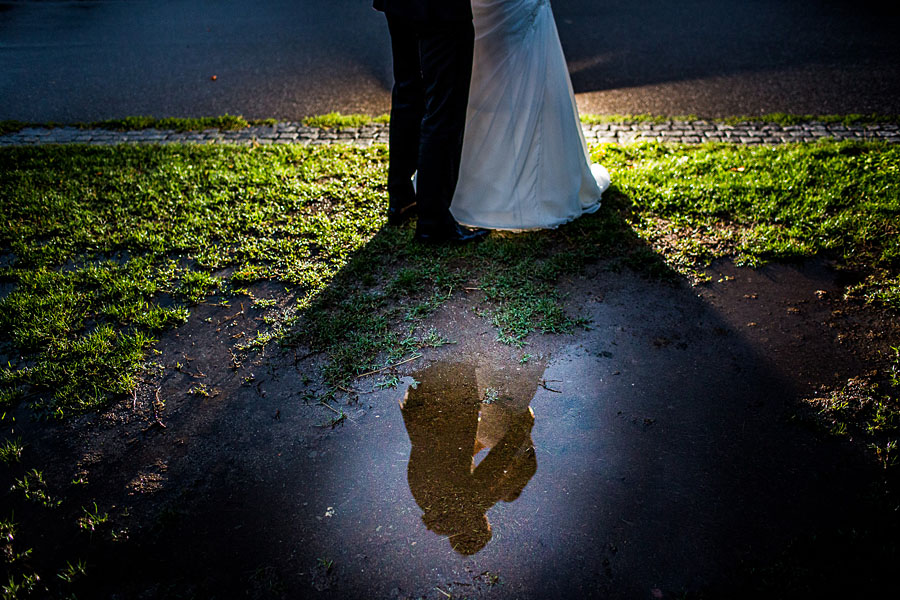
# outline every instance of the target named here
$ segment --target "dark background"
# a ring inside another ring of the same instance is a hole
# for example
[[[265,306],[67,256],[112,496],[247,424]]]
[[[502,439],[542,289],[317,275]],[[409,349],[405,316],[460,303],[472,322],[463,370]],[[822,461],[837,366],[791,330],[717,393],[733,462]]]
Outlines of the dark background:
[[[382,16],[365,0],[91,0],[52,1],[0,1],[0,118],[33,121],[84,121],[144,114],[159,116],[205,116],[229,113],[254,118],[294,119],[335,110],[379,114],[389,110],[390,60],[387,30]],[[900,35],[896,34],[900,10],[872,0],[608,0],[554,0],[552,4],[582,112],[692,114],[715,116],[774,112],[823,113],[900,113]]]

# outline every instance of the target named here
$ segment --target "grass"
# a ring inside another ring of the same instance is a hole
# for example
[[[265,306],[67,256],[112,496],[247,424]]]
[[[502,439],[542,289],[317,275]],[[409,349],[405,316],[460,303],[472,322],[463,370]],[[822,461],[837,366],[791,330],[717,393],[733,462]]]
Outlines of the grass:
[[[54,122],[34,123],[12,120],[0,121],[0,135],[16,133],[26,128],[42,128],[75,127],[81,129],[103,129],[119,131],[132,131],[150,129],[169,130],[181,132],[207,130],[233,131],[253,126],[273,126],[279,122],[275,119],[246,119],[242,116],[225,114],[221,116],[192,118],[138,116],[87,122],[79,122],[67,124]],[[363,114],[344,114],[333,112],[326,114],[307,117],[301,120],[304,126],[331,129],[357,128],[376,123],[389,123],[389,115],[372,116]]]
[[[0,328],[18,360],[0,371],[0,384],[9,403],[24,390],[50,392],[31,398],[41,413],[55,415],[93,409],[112,397],[133,391],[144,357],[158,334],[185,321],[192,306],[210,294],[266,279],[278,279],[294,286],[304,296],[324,288],[337,269],[376,231],[381,215],[377,179],[383,171],[384,149],[362,153],[348,149],[257,151],[228,148],[213,150],[183,147],[161,147],[148,150],[85,148],[46,149],[36,152],[14,147],[0,154],[0,205],[4,219],[0,231],[4,267],[0,268],[0,280],[14,283],[14,289],[0,301]]]
[[[109,519],[109,514],[100,512],[95,501],[93,504],[93,510],[82,506],[82,515],[76,522],[78,528],[84,531],[93,533],[99,527],[107,523]]]
[[[555,283],[561,275],[575,272],[588,261],[617,245],[624,253],[628,234],[616,214],[608,213],[569,229],[570,242],[559,230],[523,235],[496,234],[478,245],[437,248],[419,246],[412,239],[412,230],[382,230],[361,249],[322,293],[315,298],[282,342],[289,345],[305,345],[309,351],[327,355],[329,360],[324,372],[327,381],[333,385],[342,385],[363,372],[400,361],[423,348],[449,343],[443,336],[430,330],[416,334],[418,325],[464,287],[480,290],[484,295],[483,314],[495,325],[500,341],[521,346],[532,331],[555,332],[571,331],[577,321],[563,312]],[[599,235],[603,239],[578,246],[578,238]]]
[[[326,114],[307,117],[302,120],[303,125],[310,127],[343,129],[348,128],[357,128],[377,123],[389,123],[389,115],[382,115],[377,117],[361,114],[352,114],[346,115],[336,112]]]
[[[10,491],[19,491],[26,500],[42,506],[46,508],[58,508],[62,501],[50,495],[49,491],[42,472],[35,469],[30,469],[21,479],[16,479]]]
[[[69,124],[51,122],[45,123],[31,123],[12,120],[0,121],[0,135],[15,133],[29,127],[41,128],[74,127],[81,129],[104,129],[120,131],[129,131],[151,129],[180,131],[181,132],[214,129],[225,131],[242,129],[251,126],[274,125],[278,122],[274,119],[248,120],[241,116],[225,114],[221,116],[192,118],[137,116],[89,122],[80,122]]]
[[[39,579],[36,574],[31,574],[22,576],[21,580],[17,579],[12,575],[6,584],[0,585],[0,593],[2,593],[3,600],[13,600],[19,598],[24,598],[33,593],[38,587]]]
[[[774,259],[794,259],[825,254],[871,276],[854,292],[878,303],[895,306],[898,300],[897,272],[900,265],[900,149],[888,146],[823,143],[772,147],[717,145],[671,147],[666,145],[606,146],[595,151],[595,157],[616,172],[616,187],[627,196],[632,206],[625,219],[674,269],[689,277],[701,277],[700,268],[715,259],[731,255],[741,264],[758,265]]]
[[[24,448],[21,438],[16,438],[14,439],[6,439],[0,447],[0,462],[1,462],[7,465],[20,462]]]
[[[257,120],[247,120],[240,116],[226,114],[218,117],[184,118],[158,118],[150,116],[137,116],[78,124],[78,128],[89,129],[109,129],[121,131],[149,129],[187,131],[211,129],[226,130],[238,130],[254,125],[273,125],[277,122],[273,119]]]
[[[834,435],[853,439],[865,444],[885,470],[894,470],[900,463],[900,388],[900,346],[892,347],[886,359],[887,368],[881,373],[876,372],[850,379],[843,388],[830,391],[825,395],[807,400],[808,404],[817,411],[819,422]]]
[[[648,123],[659,124],[671,121],[690,121],[699,120],[698,116],[693,114],[673,116],[659,115],[655,115],[648,113],[643,113],[639,114],[606,115],[592,114],[584,114],[580,115],[582,124],[589,125],[605,124],[642,123]]]
[[[70,584],[78,579],[87,576],[87,565],[83,560],[79,560],[74,563],[68,562],[64,568],[60,570],[57,575],[59,579],[66,583]]]
[[[581,114],[581,122],[588,125],[612,123],[616,124],[627,123],[651,123],[660,124],[672,121],[688,121],[703,120],[734,125],[746,123],[769,123],[783,126],[800,125],[815,123],[853,125],[870,125],[900,122],[900,115],[864,114],[827,114],[821,115],[811,114],[769,113],[761,115],[742,115],[723,118],[713,118],[703,119],[694,114],[684,115],[655,115],[647,113],[640,114],[610,115]]]
[[[427,249],[413,242],[411,229],[384,229],[386,149],[336,146],[250,148],[231,146],[12,147],[0,150],[0,281],[10,290],[0,300],[0,349],[10,363],[0,370],[0,400],[11,406],[24,398],[43,416],[64,416],[98,407],[135,389],[150,349],[161,334],[189,319],[192,307],[214,296],[225,301],[259,280],[283,281],[297,301],[267,317],[269,328],[239,348],[249,352],[276,342],[326,356],[325,377],[331,385],[342,385],[363,372],[397,362],[442,341],[441,334],[422,329],[424,320],[465,288],[480,290],[479,309],[505,343],[524,347],[531,332],[566,332],[585,323],[562,310],[557,282],[601,257],[655,276],[702,278],[704,265],[726,255],[750,265],[825,254],[869,275],[854,293],[874,303],[897,307],[900,264],[900,148],[876,144],[822,143],[779,147],[635,145],[597,147],[593,155],[612,171],[614,186],[605,196],[604,209],[558,230],[518,234],[495,233],[479,245]]]
[[[770,123],[786,126],[812,123],[854,125],[871,125],[900,122],[900,115],[886,115],[874,113],[870,114],[826,114],[822,115],[810,114],[768,113],[763,115],[730,117],[714,120],[730,124],[755,122]]]
[[[27,127],[32,126],[32,124],[25,122],[14,120],[0,120],[0,135],[4,135],[18,132]]]

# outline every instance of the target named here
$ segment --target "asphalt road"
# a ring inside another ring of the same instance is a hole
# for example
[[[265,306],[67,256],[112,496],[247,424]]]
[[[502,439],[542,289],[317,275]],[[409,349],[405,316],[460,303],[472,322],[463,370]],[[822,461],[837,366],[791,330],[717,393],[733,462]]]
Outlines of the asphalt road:
[[[379,114],[389,110],[391,75],[388,33],[382,15],[371,10],[369,0],[152,0],[110,0],[50,1],[0,1],[0,119],[72,122],[145,114],[160,116],[198,116],[228,113],[254,118],[271,117],[293,119],[334,110]],[[896,30],[900,9],[875,0],[687,0],[676,2],[658,0],[553,0],[553,6],[582,112],[682,114],[720,116],[781,111],[804,113],[900,113],[900,40]]]

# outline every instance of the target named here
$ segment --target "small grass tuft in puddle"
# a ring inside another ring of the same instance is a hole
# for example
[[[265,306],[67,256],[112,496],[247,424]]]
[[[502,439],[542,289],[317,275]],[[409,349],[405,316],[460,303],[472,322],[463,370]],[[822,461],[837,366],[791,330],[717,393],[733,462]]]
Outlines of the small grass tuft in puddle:
[[[11,491],[20,493],[24,499],[32,503],[43,506],[45,508],[57,508],[61,505],[62,501],[50,494],[44,478],[43,472],[36,469],[31,469],[21,478],[16,479],[11,489]]]
[[[24,446],[20,437],[16,437],[18,438],[5,440],[0,446],[0,462],[9,465],[20,461],[24,450]]]
[[[102,526],[109,521],[109,514],[105,512],[101,513],[95,501],[92,508],[82,507],[82,514],[78,519],[76,523],[80,530],[92,533],[95,532],[97,528]]]
[[[57,575],[60,580],[68,584],[72,584],[79,579],[86,577],[87,573],[87,566],[85,560],[78,560],[73,563],[71,561],[67,563],[65,567],[59,571]]]

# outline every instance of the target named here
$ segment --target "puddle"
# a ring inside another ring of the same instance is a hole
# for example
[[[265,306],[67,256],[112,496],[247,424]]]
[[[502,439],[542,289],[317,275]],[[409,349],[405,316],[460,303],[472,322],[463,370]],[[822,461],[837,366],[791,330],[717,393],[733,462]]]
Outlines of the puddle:
[[[530,403],[538,386],[540,373],[533,370],[512,372],[468,363],[437,363],[412,375],[413,381],[399,403],[411,446],[407,473],[410,492],[423,512],[422,520],[425,527],[436,534],[447,538],[453,550],[463,555],[472,555],[482,550],[493,535],[487,512],[498,502],[514,502],[520,495],[538,468],[531,434],[535,419]]]

